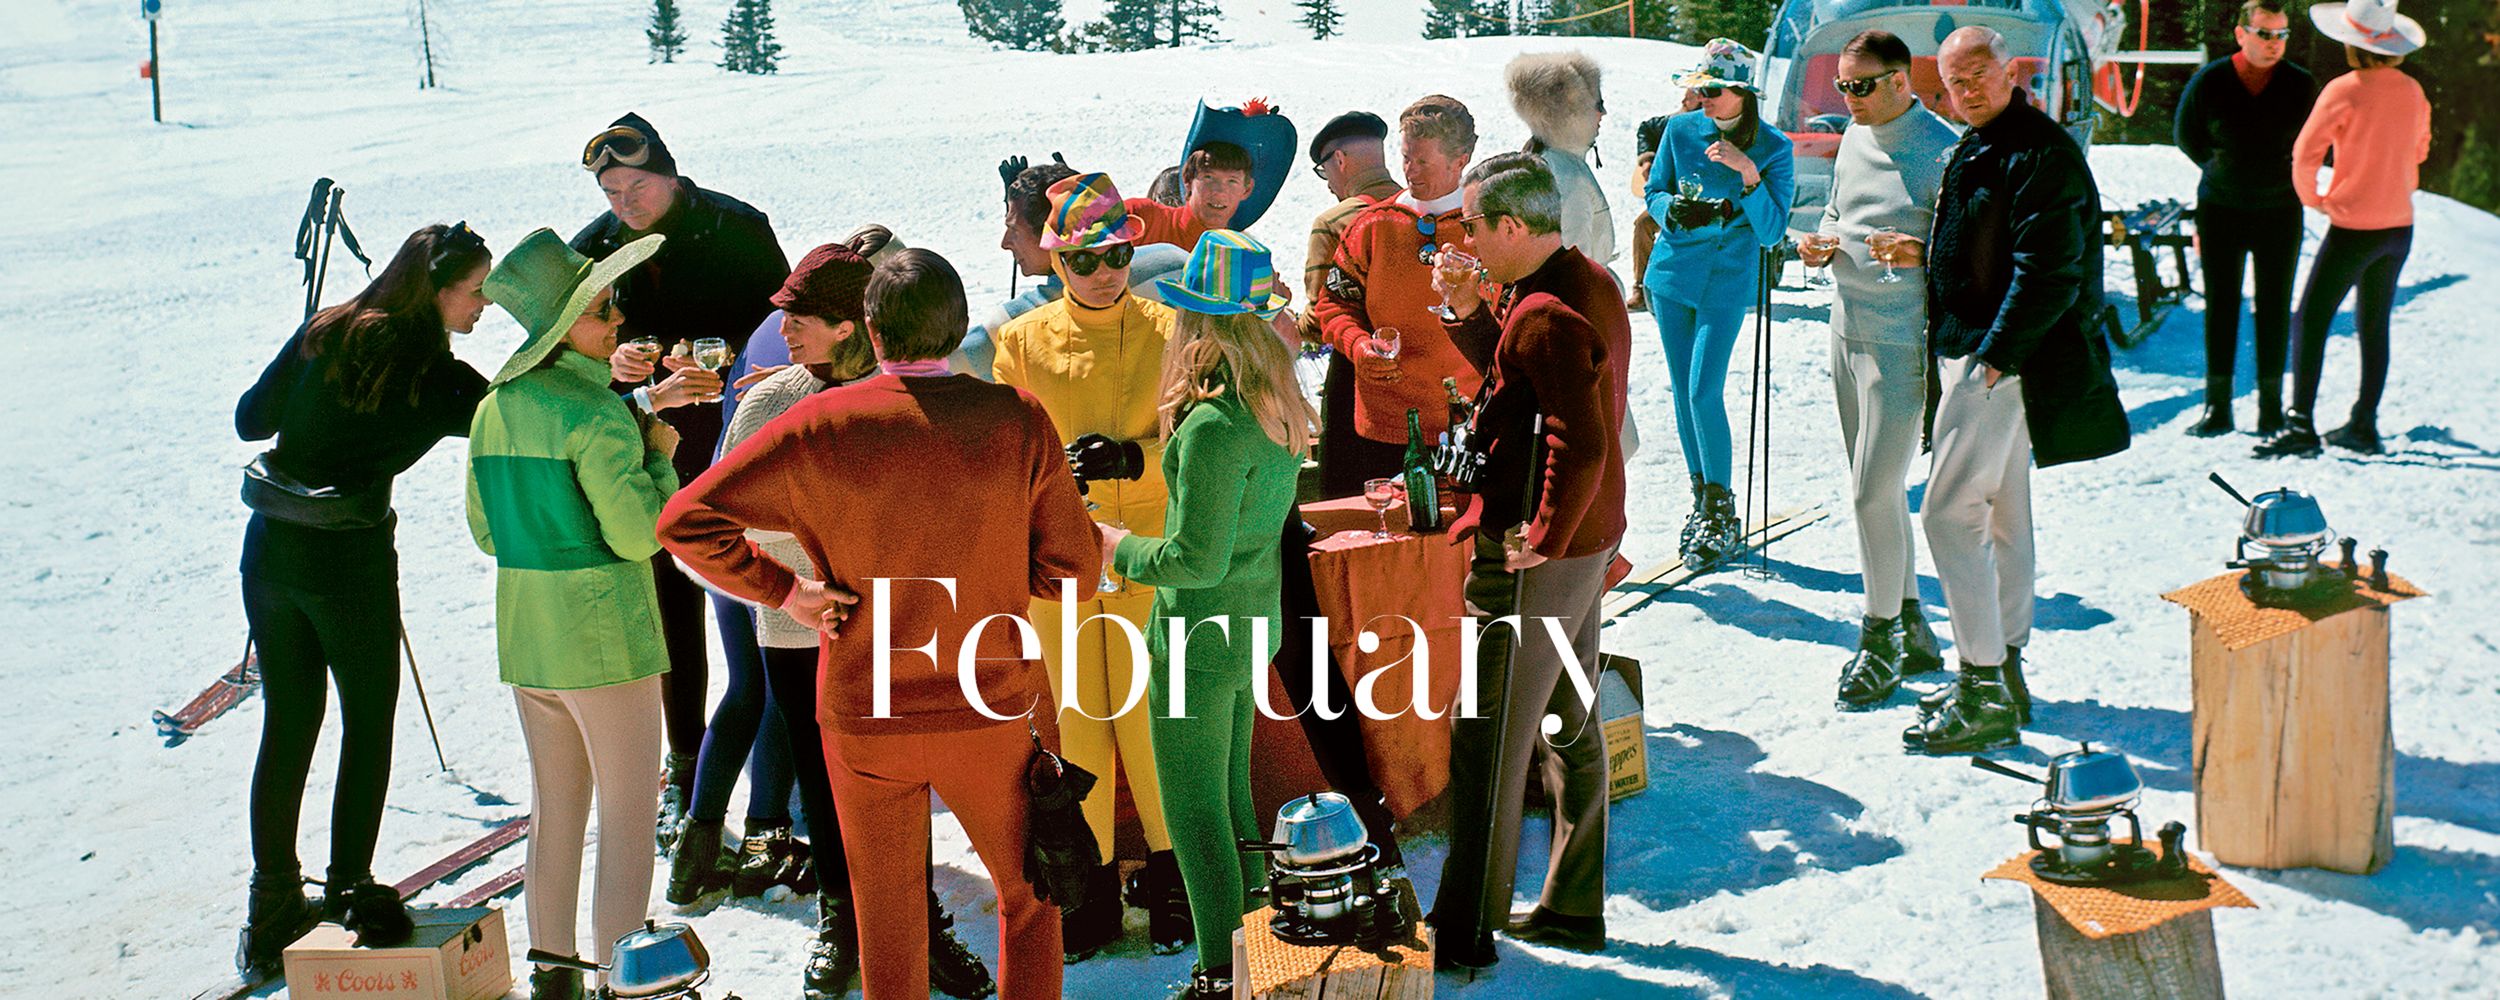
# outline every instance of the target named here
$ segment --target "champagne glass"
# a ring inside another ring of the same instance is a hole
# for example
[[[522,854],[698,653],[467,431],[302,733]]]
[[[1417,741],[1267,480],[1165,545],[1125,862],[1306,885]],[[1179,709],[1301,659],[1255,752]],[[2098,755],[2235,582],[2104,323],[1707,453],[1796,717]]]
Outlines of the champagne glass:
[[[1903,281],[1895,269],[1895,252],[1901,236],[1896,227],[1879,227],[1868,239],[1868,246],[1873,255],[1885,265],[1884,274],[1877,279],[1879,283],[1891,284]]]
[[[697,365],[725,377],[726,370],[733,365],[736,359],[736,353],[723,338],[697,338],[693,343],[693,359]],[[714,393],[708,401],[717,401],[722,398],[720,393]]]
[[[1107,561],[1102,564],[1097,584],[1098,594],[1106,595],[1120,593],[1122,584],[1114,574],[1110,563]],[[1085,508],[1090,514],[1100,510],[1100,504],[1089,497],[1084,499]],[[1124,524],[1118,519],[1098,522],[1112,526],[1124,528]]]
[[[1364,498],[1380,517],[1380,527],[1374,534],[1375,539],[1392,539],[1398,536],[1389,530],[1387,512],[1395,503],[1402,490],[1399,480],[1392,478],[1368,479],[1364,486]]]
[[[1402,336],[1400,331],[1393,327],[1380,327],[1375,330],[1372,337],[1375,353],[1381,358],[1393,361],[1399,359],[1402,343]]]
[[[650,375],[646,377],[646,384],[655,384],[659,380],[660,372],[658,361],[661,351],[661,346],[657,337],[649,334],[642,334],[625,341],[620,346],[624,348],[634,350],[654,366]]]
[[[1686,175],[1679,183],[1679,194],[1684,198],[1690,200],[1698,200],[1702,198],[1704,189],[1700,173]]]
[[[1818,232],[1804,234],[1800,240],[1801,249],[1819,253],[1835,253],[1842,242],[1837,236]],[[1814,287],[1827,287],[1833,283],[1829,271],[1832,262],[1827,257],[1824,266],[1808,268],[1807,283]]]
[[[1437,257],[1434,266],[1444,285],[1453,288],[1459,287],[1460,282],[1481,282],[1483,278],[1483,266],[1477,258],[1454,247],[1444,247]],[[1436,303],[1428,307],[1428,311],[1446,322],[1456,322],[1458,316],[1443,303]]]

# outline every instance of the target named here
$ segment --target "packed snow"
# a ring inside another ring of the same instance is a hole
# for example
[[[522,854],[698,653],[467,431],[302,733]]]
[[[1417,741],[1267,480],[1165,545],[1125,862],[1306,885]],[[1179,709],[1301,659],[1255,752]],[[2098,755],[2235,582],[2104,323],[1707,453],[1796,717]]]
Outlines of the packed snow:
[[[723,0],[682,3],[695,42],[676,65],[646,65],[639,1],[443,0],[427,5],[441,88],[419,91],[413,3],[169,2],[162,26],[166,124],[149,123],[144,28],[129,0],[18,0],[0,11],[1,327],[39,359],[8,398],[0,566],[11,773],[0,828],[20,944],[0,952],[0,981],[34,996],[185,996],[228,972],[249,868],[244,800],[260,719],[256,700],[168,750],[147,713],[180,705],[232,662],[242,646],[236,468],[255,451],[230,433],[232,402],[295,325],[302,295],[291,239],[311,179],[337,177],[354,231],[379,255],[420,223],[466,219],[500,250],[539,225],[568,234],[604,207],[574,160],[582,139],[628,109],[655,122],[690,177],[768,210],[791,256],[873,220],[956,261],[980,304],[1005,295],[994,163],[1011,152],[1107,170],[1135,193],[1178,153],[1193,101],[1270,97],[1307,131],[1349,107],[1389,114],[1427,92],[1454,94],[1475,109],[1486,154],[1526,137],[1502,95],[1498,68],[1514,53],[1566,45],[1554,39],[1417,40],[1420,2],[1348,4],[1347,39],[1309,42],[1287,0],[1230,0],[1229,43],[1129,55],[993,53],[967,38],[953,2],[782,4],[780,75],[735,77],[710,66]],[[2249,489],[2288,485],[2316,494],[2338,530],[2393,551],[2392,567],[2434,593],[2393,612],[2398,855],[2379,876],[2228,870],[2261,907],[2215,918],[2228,987],[2240,996],[2488,996],[2500,968],[2500,641],[2489,598],[2500,586],[2500,360],[2486,325],[2500,308],[2500,218],[2421,194],[2417,237],[2398,300],[2395,362],[2382,419],[2390,453],[2266,464],[2246,457],[2253,437],[2189,438],[2203,372],[2195,303],[2115,362],[2137,440],[2122,456],[2038,474],[2040,631],[2029,656],[2038,717],[2013,760],[2035,765],[2085,739],[2125,749],[2147,777],[2146,824],[2192,819],[2186,616],[2157,595],[2221,571],[2240,509],[2203,480],[2214,469]],[[1859,716],[1830,709],[1832,680],[1854,644],[1858,581],[1826,355],[1828,296],[1789,272],[1769,346],[1773,507],[1821,504],[1836,516],[1776,546],[1770,579],[1717,573],[1609,628],[1606,647],[1644,662],[1653,788],[1614,808],[1607,952],[1593,957],[1504,943],[1498,970],[1474,983],[1443,977],[1450,996],[2006,996],[2037,992],[2041,975],[2024,891],[1977,877],[2023,844],[2008,816],[2031,797],[2013,781],[1898,750],[1911,699]],[[437,773],[412,690],[401,698],[395,782],[377,870],[410,872],[526,808],[527,780],[512,704],[493,667],[492,570],[462,526],[461,447],[449,443],[399,480],[404,611],[453,772]],[[786,901],[705,903],[685,913],[713,949],[718,986],[752,998],[793,993],[814,910]],[[1633,463],[1635,563],[1669,557],[1686,502],[1662,359],[1645,317],[1635,317],[1634,403],[1648,443]],[[1610,93],[1601,175],[1627,224],[1634,123],[1672,108],[1689,47],[1592,39]],[[1070,997],[1160,997],[1191,958],[1151,956],[1136,933],[1121,950],[1068,969]],[[995,959],[990,891],[959,827],[938,817],[938,882],[973,949]],[[2096,149],[2105,199],[2192,198],[2195,172],[2173,149]],[[1325,191],[1298,168],[1257,234],[1292,274]],[[334,729],[317,761],[302,834],[308,868],[324,859]],[[2333,423],[2356,381],[2348,316],[2329,351],[2321,418]],[[457,353],[490,372],[517,342],[517,327],[496,310]],[[1742,427],[1753,350],[1740,344],[1729,406]],[[1521,861],[1524,908],[1543,868],[1541,820]],[[1425,835],[1410,860],[1428,895],[1443,848]],[[325,298],[349,295],[363,276],[339,253]],[[455,891],[517,862],[517,853],[470,874]]]

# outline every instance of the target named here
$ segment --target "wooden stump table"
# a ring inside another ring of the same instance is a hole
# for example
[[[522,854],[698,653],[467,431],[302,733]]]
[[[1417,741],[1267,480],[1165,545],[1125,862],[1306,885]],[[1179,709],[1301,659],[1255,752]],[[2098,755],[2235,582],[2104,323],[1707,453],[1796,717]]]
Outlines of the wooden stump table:
[[[2254,907],[2236,887],[2191,858],[2191,878],[2109,887],[2068,886],[2041,880],[2029,867],[2033,852],[2024,852],[1982,877],[2019,882],[2033,890],[2036,930],[2048,1000],[2132,1000],[2143,997],[2217,1000],[2225,996],[2210,912],[2214,907]]]
[[[1265,906],[1243,917],[1243,928],[1233,935],[1234,996],[1239,1000],[1429,1000],[1435,989],[1432,929],[1421,922],[1421,912],[1410,884],[1400,881],[1399,904],[1412,928],[1405,939],[1368,948],[1352,945],[1320,946],[1297,945],[1277,938],[1271,928],[1275,908]]]
[[[2359,581],[2316,607],[2293,609],[2256,605],[2241,589],[2237,570],[2163,596],[2190,611],[2193,700],[2193,748],[2198,844],[2222,864],[2270,869],[2312,867],[2362,874],[2378,872],[2392,856],[2393,748],[2389,706],[2390,604],[2423,593],[2398,577],[2383,591]]]

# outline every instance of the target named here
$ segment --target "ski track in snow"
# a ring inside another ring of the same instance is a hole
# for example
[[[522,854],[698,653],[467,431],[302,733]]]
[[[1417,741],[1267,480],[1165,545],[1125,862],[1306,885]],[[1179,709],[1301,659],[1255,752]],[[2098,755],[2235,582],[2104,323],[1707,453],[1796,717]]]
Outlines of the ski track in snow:
[[[996,159],[1061,151],[1137,191],[1178,151],[1192,98],[1271,97],[1307,132],[1348,106],[1389,115],[1422,92],[1449,92],[1477,111],[1484,155],[1526,138],[1500,92],[1500,62],[1557,40],[1415,41],[1419,3],[1348,4],[1347,41],[1303,41],[1287,0],[1232,1],[1231,45],[1125,55],[991,53],[964,37],[954,3],[833,0],[778,11],[786,62],[776,78],[731,77],[710,65],[723,0],[682,4],[693,43],[677,65],[643,64],[640,3],[492,0],[431,4],[441,89],[417,91],[412,8],[393,2],[170,4],[163,30],[168,126],[147,123],[144,28],[127,0],[29,0],[0,10],[0,199],[0,324],[53,365],[4,402],[12,441],[0,454],[0,585],[10,640],[0,724],[15,749],[0,844],[24,926],[0,978],[73,997],[186,995],[227,969],[249,866],[243,806],[260,714],[256,699],[173,751],[154,738],[147,711],[180,705],[231,663],[244,629],[234,574],[242,521],[228,408],[291,329],[302,296],[290,240],[312,177],[338,178],[351,225],[377,256],[422,222],[468,220],[501,249],[541,224],[568,235],[604,206],[573,160],[582,138],[628,108],[658,123],[689,176],[768,210],[791,256],[873,220],[958,262],[978,306],[1001,298]],[[2500,981],[2500,668],[2489,599],[2500,579],[2500,353],[2490,350],[2500,219],[2423,194],[2383,423],[2391,454],[2266,464],[2245,457],[2252,437],[2187,438],[2201,391],[2201,340],[2193,305],[2115,363],[2138,438],[2124,456],[2036,475],[2041,598],[2033,677],[2041,708],[2017,760],[2036,764],[2085,737],[2127,749],[2147,775],[2146,824],[2191,818],[2185,615],[2156,595],[2221,570],[2239,509],[2203,481],[2215,469],[2250,491],[2286,484],[2317,494],[2337,529],[2393,551],[2392,566],[2435,593],[2396,610],[2397,858],[2380,876],[2232,871],[2261,908],[2216,919],[2226,980],[2240,996],[2459,996]],[[1771,580],[1714,574],[1612,627],[1606,646],[1644,661],[1654,787],[1614,811],[1609,951],[1591,957],[1509,944],[1491,979],[1441,987],[1458,996],[2004,996],[2037,992],[2040,973],[2023,892],[1976,878],[2023,842],[2006,817],[2031,797],[2012,781],[1896,750],[1910,698],[1866,715],[1833,713],[1829,687],[1854,641],[1858,581],[1827,367],[1826,291],[1798,286],[1794,269],[1776,298],[1771,360],[1775,507],[1822,503],[1835,517],[1778,545]],[[402,697],[395,782],[377,870],[410,872],[526,807],[527,775],[508,692],[493,678],[492,571],[463,528],[460,445],[436,449],[398,483],[405,613],[456,777],[437,774],[415,699]],[[1648,319],[1636,316],[1634,525],[1623,551],[1643,565],[1669,554],[1685,503],[1663,365]],[[786,995],[803,963],[809,902],[706,904],[689,915],[715,951],[717,984],[754,996]],[[1633,124],[1670,107],[1689,47],[1595,39],[1612,101],[1601,174],[1626,226]],[[1070,997],[1162,996],[1191,958],[1149,956],[1136,932],[1124,949],[1067,970]],[[995,956],[990,891],[959,827],[938,817],[938,883],[974,950]],[[2097,149],[2093,159],[2108,202],[2192,196],[2195,172],[2174,150]],[[1298,168],[1257,232],[1292,274],[1325,192]],[[317,758],[302,830],[308,871],[324,864],[335,730]],[[2334,424],[2356,381],[2348,313],[2330,350],[2320,414]],[[510,319],[496,309],[457,352],[490,372],[518,340]],[[1752,352],[1740,344],[1728,407],[1743,427]],[[1520,891],[1538,885],[1546,825],[1531,821]],[[1409,852],[1428,895],[1444,848],[1429,836]],[[334,302],[363,280],[342,251],[326,288]],[[519,861],[516,852],[464,877],[455,892]],[[1922,594],[1941,617],[1941,595],[1922,555]],[[2239,413],[2254,407],[2244,360]]]

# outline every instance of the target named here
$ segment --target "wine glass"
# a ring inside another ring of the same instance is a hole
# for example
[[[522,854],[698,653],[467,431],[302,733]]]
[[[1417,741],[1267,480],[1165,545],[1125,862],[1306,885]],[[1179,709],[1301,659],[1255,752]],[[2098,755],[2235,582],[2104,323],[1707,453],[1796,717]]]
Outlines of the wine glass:
[[[1836,236],[1819,232],[1804,234],[1800,239],[1800,249],[1815,252],[1836,252],[1842,241]],[[1828,287],[1833,283],[1830,274],[1831,261],[1827,257],[1824,266],[1807,268],[1807,285],[1814,287]]]
[[[1372,337],[1372,342],[1375,354],[1381,358],[1393,361],[1399,359],[1402,342],[1401,331],[1393,327],[1380,327],[1375,330]]]
[[[693,359],[697,365],[725,377],[726,370],[733,365],[736,359],[736,353],[723,338],[707,338],[693,340]],[[708,401],[718,401],[722,396],[716,392]]]
[[[1455,288],[1461,282],[1482,282],[1483,266],[1477,258],[1454,247],[1445,247],[1438,254],[1434,266],[1444,286]],[[1436,303],[1428,307],[1429,312],[1446,322],[1457,322],[1458,316],[1443,303]]]
[[[1867,242],[1871,253],[1885,265],[1884,274],[1877,279],[1879,283],[1899,283],[1903,280],[1895,270],[1895,252],[1902,235],[1896,228],[1887,226],[1879,228],[1869,235]]]
[[[646,377],[646,384],[655,384],[661,375],[658,360],[662,349],[657,336],[643,333],[623,342],[619,347],[633,350],[652,363],[653,369],[650,375]]]
[[[1402,492],[1402,482],[1393,478],[1378,478],[1365,481],[1364,498],[1380,517],[1380,527],[1374,534],[1375,539],[1392,539],[1397,537],[1388,527],[1387,511],[1394,505]]]
[[[1701,175],[1697,173],[1685,175],[1679,183],[1679,194],[1684,198],[1690,200],[1698,200],[1702,198],[1704,190]]]
[[[1097,593],[1103,595],[1115,594],[1121,592],[1121,583],[1115,575],[1109,562],[1106,561],[1102,564],[1097,584]],[[1090,514],[1099,510],[1101,505],[1090,497],[1084,499],[1085,508]],[[1121,520],[1115,519],[1098,523],[1125,528]]]

